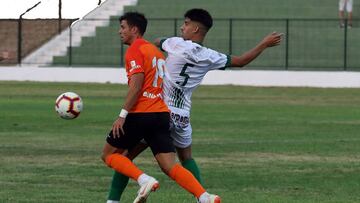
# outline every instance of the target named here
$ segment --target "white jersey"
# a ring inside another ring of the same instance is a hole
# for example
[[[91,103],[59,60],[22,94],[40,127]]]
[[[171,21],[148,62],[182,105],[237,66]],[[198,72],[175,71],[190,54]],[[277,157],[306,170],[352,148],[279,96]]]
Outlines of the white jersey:
[[[191,99],[192,93],[199,85],[208,71],[218,69],[223,69],[230,64],[231,59],[229,55],[226,55],[205,47],[201,45],[179,37],[171,37],[161,41],[161,49],[167,53],[166,64],[165,78],[163,82],[164,86],[163,88],[165,101],[169,108],[173,107],[190,112],[191,106]]]

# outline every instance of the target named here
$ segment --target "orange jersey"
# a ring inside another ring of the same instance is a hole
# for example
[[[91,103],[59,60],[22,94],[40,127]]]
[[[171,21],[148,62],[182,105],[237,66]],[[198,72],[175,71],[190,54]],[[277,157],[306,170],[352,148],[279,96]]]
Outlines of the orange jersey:
[[[125,65],[128,79],[129,83],[132,75],[138,73],[144,73],[144,81],[142,89],[139,97],[136,103],[129,112],[169,112],[168,108],[162,98],[162,83],[164,74],[165,64],[165,58],[163,54],[152,44],[145,40],[140,38],[141,39],[137,39],[130,45],[125,54]]]

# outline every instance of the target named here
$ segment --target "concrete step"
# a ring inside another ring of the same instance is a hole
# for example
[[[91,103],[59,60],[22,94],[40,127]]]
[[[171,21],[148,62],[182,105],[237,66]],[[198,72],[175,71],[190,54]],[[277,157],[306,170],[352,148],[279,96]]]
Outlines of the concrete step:
[[[124,8],[122,7],[129,5],[135,5],[137,2],[137,0],[106,0],[106,1],[83,17],[83,18],[74,23],[71,27],[71,45],[76,47],[81,45],[82,37],[88,37],[96,35],[96,27],[104,27],[109,25],[110,21],[110,17],[116,15],[122,15]],[[54,56],[63,56],[67,54],[67,50],[69,46],[70,42],[70,30],[66,28],[61,34],[56,36],[51,40],[24,58],[22,62],[25,64],[38,64],[39,66],[50,65],[52,64]],[[100,19],[102,20],[95,20]]]

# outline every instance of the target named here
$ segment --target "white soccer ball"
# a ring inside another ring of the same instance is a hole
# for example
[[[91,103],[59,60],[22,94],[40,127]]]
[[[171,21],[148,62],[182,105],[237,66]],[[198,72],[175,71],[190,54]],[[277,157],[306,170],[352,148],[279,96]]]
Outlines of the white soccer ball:
[[[62,94],[56,99],[55,105],[55,109],[59,116],[64,119],[73,119],[79,116],[79,115],[83,108],[83,103],[81,97],[77,94],[73,92],[66,92]]]

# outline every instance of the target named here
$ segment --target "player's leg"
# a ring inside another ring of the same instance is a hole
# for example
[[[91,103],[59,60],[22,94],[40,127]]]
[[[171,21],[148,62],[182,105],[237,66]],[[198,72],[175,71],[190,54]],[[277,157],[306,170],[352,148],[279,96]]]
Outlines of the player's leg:
[[[345,20],[344,14],[345,2],[346,4],[345,0],[339,0],[339,13],[340,27],[343,28],[344,26],[344,18]]]
[[[180,165],[175,162],[175,153],[159,153],[155,155],[155,157],[157,161],[163,172],[169,176],[185,189],[193,194],[197,197],[199,197],[203,192],[204,194],[205,190],[190,172]]]
[[[107,201],[106,203],[119,203],[121,196],[127,185],[129,181],[129,177],[115,171],[114,172],[111,184],[109,190]],[[122,153],[122,154],[126,156],[128,153],[127,149],[126,152]]]
[[[103,149],[102,159],[104,163],[118,172],[131,178],[135,180],[136,181],[143,173],[144,172],[139,169],[132,163],[130,159],[123,155],[121,154],[126,150],[114,147],[108,143],[106,143]]]
[[[173,140],[174,145],[175,145],[178,157],[183,167],[190,171],[196,178],[201,184],[201,179],[200,172],[199,168],[196,163],[192,156],[192,150],[191,146],[192,142],[192,129],[190,121],[190,112],[185,110],[176,108],[174,107],[170,107],[172,112],[171,117],[170,127],[171,131],[171,136]]]
[[[200,171],[199,166],[198,168],[196,161],[192,157],[192,153],[191,144],[189,147],[183,148],[176,147],[176,152],[177,150],[178,157],[183,167],[190,171],[200,183],[202,183]]]
[[[109,191],[107,203],[116,203],[120,202],[121,196],[125,189],[128,183],[129,179],[128,177],[122,174],[115,171],[114,172],[114,173]],[[130,160],[134,160],[136,157],[148,147],[147,144],[143,143],[139,143],[138,145],[129,152],[125,154]]]
[[[102,160],[110,167],[120,173],[138,182],[140,188],[138,194],[139,194],[134,203],[140,203],[144,201],[152,191],[154,191],[159,188],[159,184],[157,180],[153,177],[149,176],[142,171],[129,159],[125,156],[119,153],[114,153],[114,149],[110,144],[106,143],[103,152]],[[108,153],[112,151],[113,153]]]
[[[175,158],[175,148],[173,144],[173,141],[170,135],[169,126],[169,119],[168,114],[158,114],[159,118],[157,119],[156,126],[154,123],[154,132],[152,132],[147,136],[145,136],[145,140],[149,145],[162,171],[175,181],[179,185],[199,199],[201,203],[204,202],[211,202],[210,200],[213,196],[214,202],[220,202],[220,198],[217,196],[208,194],[202,186],[197,180],[192,173],[180,165],[176,163]]]
[[[143,198],[147,198],[151,191],[155,191],[159,187],[159,183],[153,177],[149,176],[142,171],[127,157],[122,154],[125,150],[124,149],[133,149],[139,143],[145,133],[144,130],[146,130],[146,122],[143,122],[143,114],[129,114],[127,118],[123,127],[125,133],[119,137],[115,138],[112,134],[112,132],[110,132],[106,139],[106,143],[104,147],[103,152],[102,158],[105,163],[110,167],[116,171],[138,182],[140,189],[138,194],[142,195],[134,202],[143,202]],[[116,150],[118,149],[123,149],[117,152]]]
[[[182,125],[182,127],[176,127],[173,125],[171,125],[171,137],[175,138],[176,142],[174,141],[175,146],[180,146],[176,148],[179,159],[183,167],[190,171],[201,184],[201,180],[200,171],[195,161],[192,157],[192,153],[191,146],[192,138],[191,140],[192,129],[188,119],[181,119],[187,121],[187,125]],[[125,188],[128,182],[128,177],[125,176],[115,171],[114,173],[110,190],[109,189],[108,203],[118,203]],[[132,160],[139,154],[147,148],[147,144],[141,143],[129,152],[127,156]]]
[[[206,191],[203,187],[192,174],[192,173],[183,167],[179,164],[175,163],[175,153],[159,153],[155,155],[155,157],[164,173],[174,180],[179,185],[192,194],[198,199],[200,203],[220,203],[221,201],[219,196],[210,194],[206,192]]]
[[[349,12],[348,15],[348,25],[351,29],[352,25],[352,12]]]
[[[351,28],[352,26],[352,14],[353,4],[353,0],[348,0],[346,7],[347,11],[347,16],[348,14],[347,18],[348,20],[347,24],[348,22],[348,27]]]
[[[114,172],[109,190],[107,201],[107,203],[119,203],[122,195],[129,181],[129,177],[115,171]]]

